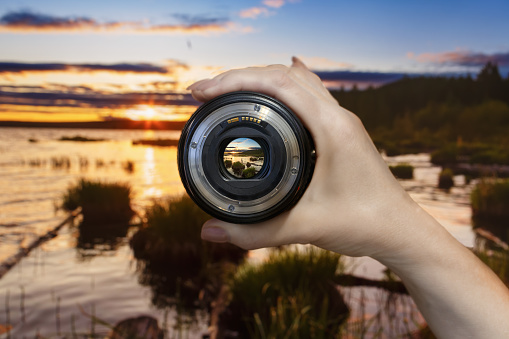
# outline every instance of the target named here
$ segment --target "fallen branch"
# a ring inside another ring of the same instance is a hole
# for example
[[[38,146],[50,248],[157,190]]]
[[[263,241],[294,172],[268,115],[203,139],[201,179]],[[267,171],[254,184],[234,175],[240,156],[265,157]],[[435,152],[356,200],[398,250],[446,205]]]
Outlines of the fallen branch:
[[[370,287],[374,287],[383,289],[389,292],[404,294],[408,294],[407,290],[403,283],[399,281],[373,280],[352,275],[346,274],[340,274],[335,277],[334,282],[335,283],[341,286],[348,287],[357,287],[361,286]]]
[[[77,209],[71,212],[64,220],[51,230],[45,234],[36,239],[26,247],[20,248],[17,253],[8,258],[2,263],[0,265],[0,279],[13,267],[23,258],[29,254],[32,250],[38,247],[45,242],[55,237],[60,229],[75,218],[81,213],[81,208],[77,208]]]

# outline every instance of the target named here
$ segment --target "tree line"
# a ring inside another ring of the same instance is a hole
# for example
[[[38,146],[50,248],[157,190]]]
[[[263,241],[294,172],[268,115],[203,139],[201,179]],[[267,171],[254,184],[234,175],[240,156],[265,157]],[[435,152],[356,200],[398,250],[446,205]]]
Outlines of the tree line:
[[[495,144],[499,146],[509,146],[509,76],[503,79],[496,64],[488,62],[474,79],[471,75],[455,77],[433,76],[406,77],[378,88],[371,87],[360,91],[354,86],[351,91],[337,90],[331,92],[341,105],[359,116],[376,144],[383,149],[391,149],[395,153],[408,153],[437,150],[448,143]]]

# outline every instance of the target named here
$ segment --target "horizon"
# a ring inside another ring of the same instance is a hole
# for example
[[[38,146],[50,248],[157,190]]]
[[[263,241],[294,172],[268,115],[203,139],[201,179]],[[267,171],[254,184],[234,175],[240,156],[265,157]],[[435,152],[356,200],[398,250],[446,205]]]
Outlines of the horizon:
[[[196,80],[217,75],[226,69],[278,63],[289,64],[292,54],[300,57],[324,82],[329,89],[378,87],[398,80],[406,76],[447,76],[476,75],[487,62],[497,63],[503,79],[509,75],[509,44],[502,33],[509,31],[509,24],[504,15],[509,8],[509,3],[491,0],[482,4],[472,1],[433,2],[425,4],[380,4],[374,1],[343,4],[326,1],[269,0],[209,3],[201,0],[188,2],[151,0],[143,4],[133,1],[111,1],[107,3],[93,0],[86,5],[52,0],[43,2],[5,0],[0,5],[0,41],[3,47],[0,59],[0,121],[60,122],[98,121],[122,119],[153,121],[186,121],[198,104],[185,89]]]

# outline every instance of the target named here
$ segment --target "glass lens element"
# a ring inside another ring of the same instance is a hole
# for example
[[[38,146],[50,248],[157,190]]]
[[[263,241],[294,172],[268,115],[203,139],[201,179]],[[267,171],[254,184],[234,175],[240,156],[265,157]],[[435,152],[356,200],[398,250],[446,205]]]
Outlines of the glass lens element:
[[[262,168],[264,163],[265,156],[262,147],[255,140],[248,138],[238,138],[231,141],[225,148],[223,156],[224,165],[228,172],[234,177],[240,179],[247,179],[255,177]]]

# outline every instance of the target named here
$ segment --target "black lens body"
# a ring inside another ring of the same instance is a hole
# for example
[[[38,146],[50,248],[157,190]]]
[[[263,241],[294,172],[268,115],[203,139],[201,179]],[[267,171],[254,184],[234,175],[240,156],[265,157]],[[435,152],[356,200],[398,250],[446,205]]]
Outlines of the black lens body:
[[[212,216],[225,221],[236,223],[254,223],[269,219],[292,207],[303,194],[312,176],[315,162],[315,152],[312,138],[292,111],[282,103],[266,95],[253,92],[233,92],[219,96],[199,107],[187,122],[180,137],[178,149],[178,165],[180,176],[186,190],[195,203]]]

